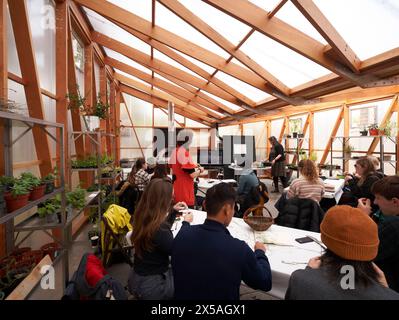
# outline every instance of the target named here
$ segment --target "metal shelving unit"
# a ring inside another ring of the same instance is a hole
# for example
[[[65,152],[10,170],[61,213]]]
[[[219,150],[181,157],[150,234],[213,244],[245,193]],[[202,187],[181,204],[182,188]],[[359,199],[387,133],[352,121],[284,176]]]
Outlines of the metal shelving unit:
[[[54,265],[58,260],[62,259],[62,275],[63,291],[69,279],[69,255],[70,237],[71,229],[66,227],[67,220],[66,213],[65,178],[64,174],[65,170],[64,155],[64,126],[61,124],[24,116],[12,113],[0,111],[0,118],[4,124],[4,131],[3,135],[5,174],[7,176],[13,176],[13,145],[34,128],[39,128],[45,132],[47,136],[54,140],[58,146],[60,151],[60,187],[38,199],[34,201],[30,201],[27,205],[10,213],[6,213],[4,208],[0,208],[0,224],[5,224],[6,228],[6,252],[9,254],[27,239],[36,231],[41,231],[47,234],[62,247],[57,258],[53,262]],[[15,219],[22,214],[35,207],[39,204],[58,195],[61,194],[61,222],[57,224],[46,224],[30,225],[30,221],[35,220],[30,216],[15,226]],[[13,140],[13,127],[22,125],[28,128]],[[48,230],[59,228],[61,235],[61,239],[54,236]],[[59,131],[59,139],[49,132],[46,128],[54,128]],[[21,231],[29,232],[17,243],[18,238]]]
[[[386,136],[384,135],[373,136],[367,135],[369,136],[354,136],[344,137],[340,136],[332,137],[330,141],[330,160],[332,165],[334,160],[342,160],[342,170],[344,170],[346,163],[350,160],[356,160],[360,157],[345,157],[345,146],[348,145],[351,139],[379,139],[379,152],[378,152],[380,160],[380,169],[384,174],[384,163],[389,163],[395,170],[398,163],[398,159],[392,160],[384,160],[384,157],[387,155],[385,151],[385,143],[390,140],[395,146],[395,155],[397,154],[398,146],[395,141],[395,137]],[[336,151],[338,150],[333,150],[334,140],[338,140],[342,142],[342,150]],[[342,157],[333,156],[334,152],[342,152]],[[330,169],[330,175],[332,175],[332,169]],[[351,152],[356,153],[356,150]]]
[[[300,141],[304,141],[308,140],[308,138],[302,137],[298,137],[294,138],[284,137],[285,143],[284,141],[285,149],[285,153],[290,155],[296,155],[297,159],[298,162],[299,160],[301,155],[300,151],[301,149],[298,145],[302,142]],[[289,143],[291,140],[296,141],[296,146],[295,144],[294,148],[290,148]],[[299,170],[295,170],[297,171],[297,177],[299,177]]]

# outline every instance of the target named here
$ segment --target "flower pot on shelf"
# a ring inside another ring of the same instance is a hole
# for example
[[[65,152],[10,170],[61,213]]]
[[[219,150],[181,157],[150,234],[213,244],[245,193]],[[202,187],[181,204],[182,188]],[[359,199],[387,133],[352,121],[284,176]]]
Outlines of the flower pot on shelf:
[[[7,212],[9,213],[19,209],[27,205],[29,200],[30,194],[30,193],[13,197],[11,193],[6,193],[5,196],[6,204],[7,208]]]
[[[300,138],[304,138],[304,134],[302,133],[298,133],[297,137]]]
[[[48,194],[53,192],[55,188],[55,183],[53,182],[46,182],[45,185],[45,194]]]
[[[39,199],[44,196],[46,187],[46,185],[44,184],[33,188],[31,191],[30,195],[29,200],[32,201]]]
[[[48,224],[53,224],[58,223],[58,217],[56,213],[51,213],[53,214],[47,214],[45,217],[47,225]]]
[[[377,129],[369,129],[369,132],[370,136],[378,136],[379,134],[379,130]]]
[[[368,135],[368,131],[366,130],[362,130],[364,131],[360,131],[361,136],[367,136]]]
[[[293,132],[292,134],[293,138],[297,138],[298,137],[298,133],[297,132]]]

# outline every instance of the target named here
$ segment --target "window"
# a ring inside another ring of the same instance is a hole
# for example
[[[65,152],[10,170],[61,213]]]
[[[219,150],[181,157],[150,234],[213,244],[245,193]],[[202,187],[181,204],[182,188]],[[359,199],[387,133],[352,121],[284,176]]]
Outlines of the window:
[[[350,109],[350,125],[351,129],[362,129],[366,128],[372,124],[377,123],[377,107],[375,106],[371,106],[369,107],[365,107],[353,109]]]
[[[302,118],[299,118],[295,119],[290,119],[289,122],[289,132],[291,133],[295,132],[297,133],[301,133],[302,131]]]
[[[84,72],[84,49],[83,45],[79,42],[75,36],[73,36],[72,41],[73,50],[74,56],[75,65],[80,71]]]

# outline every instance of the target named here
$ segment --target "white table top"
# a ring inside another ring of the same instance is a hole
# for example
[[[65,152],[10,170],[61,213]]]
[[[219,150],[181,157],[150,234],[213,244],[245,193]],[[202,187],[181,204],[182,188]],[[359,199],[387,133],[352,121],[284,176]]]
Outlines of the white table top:
[[[323,198],[334,199],[334,197],[337,203],[338,203],[343,192],[342,187],[343,187],[345,183],[344,179],[328,179],[324,180],[324,182],[325,185],[330,185],[334,186],[334,192],[325,192]],[[288,191],[289,189],[289,187],[288,187],[283,190]]]
[[[274,242],[279,244],[266,243],[267,249],[266,254],[269,260],[272,272],[272,289],[269,294],[283,300],[288,286],[289,279],[293,271],[300,269],[304,269],[310,258],[322,255],[323,250],[319,245],[314,242],[300,244],[294,239],[311,235],[320,241],[320,234],[312,232],[279,226],[274,224],[266,232],[258,232],[249,227],[241,218],[233,218],[228,228],[232,236],[246,242],[253,251],[254,247],[256,241],[267,242]],[[194,210],[189,210],[193,213],[194,219],[192,225],[202,224],[206,218],[206,212]],[[181,220],[174,223],[172,227],[172,231],[175,237],[181,226]]]
[[[225,179],[223,180],[215,179],[199,178],[198,188],[206,190],[217,184],[224,182],[225,183],[237,183],[236,180],[232,179]]]

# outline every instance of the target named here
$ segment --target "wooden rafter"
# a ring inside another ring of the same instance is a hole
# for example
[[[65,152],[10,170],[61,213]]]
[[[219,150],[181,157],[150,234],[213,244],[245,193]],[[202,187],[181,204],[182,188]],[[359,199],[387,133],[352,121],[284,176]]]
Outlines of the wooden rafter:
[[[228,2],[221,0],[203,0],[207,3],[237,19],[278,42],[302,55],[348,80],[356,84],[367,82],[373,78],[362,78],[343,66],[339,61],[335,61],[324,54],[325,50],[325,46],[321,43],[295,28],[275,17],[266,20],[267,12],[248,1],[244,0],[237,0]]]
[[[268,18],[270,19],[277,14],[277,13],[284,5],[287,1],[288,0],[281,0],[275,7],[275,8],[268,13]]]
[[[121,84],[121,91],[142,100],[153,104],[164,109],[167,109],[168,104],[166,100],[160,99],[154,96],[152,96],[146,93],[128,86]],[[183,116],[202,123],[206,125],[211,126],[212,124],[203,118],[203,116],[196,114],[186,110],[181,109],[180,107],[175,105],[175,112]]]
[[[125,27],[125,29],[128,29],[131,34],[150,45],[155,49],[169,57],[188,69],[197,74],[208,81],[201,86],[197,89],[208,91],[206,89],[210,86],[214,85],[223,90],[225,97],[220,97],[232,103],[237,104],[239,100],[251,106],[255,106],[255,102],[243,94],[239,92],[224,82],[213,76],[215,74],[211,74],[202,68],[193,63],[177,52],[171,49],[166,45],[163,44],[132,29]],[[121,26],[118,22],[114,24]]]
[[[391,104],[389,108],[385,114],[382,120],[381,119],[380,127],[384,127],[391,118],[394,112],[397,110],[398,106],[398,96],[395,96],[392,100]],[[378,138],[374,138],[367,152],[368,155],[372,155],[380,140]]]
[[[157,97],[166,101],[170,101],[174,103],[181,108],[185,110],[186,109],[198,114],[200,116],[207,120],[212,122],[216,120],[216,119],[208,117],[208,113],[203,111],[196,106],[190,105],[182,101],[167,93],[154,88],[153,89],[149,86],[137,81],[127,77],[119,74],[115,74],[115,79],[119,80],[120,82],[133,87],[147,93],[148,94],[153,95]]]
[[[239,65],[232,63],[226,64],[224,58],[200,46],[158,26],[152,26],[152,23],[140,17],[109,2],[84,0],[73,0],[76,2],[94,11],[112,21],[118,22],[124,26],[131,28],[141,33],[173,48],[198,60],[247,83],[265,92],[265,87],[264,80],[247,69]]]
[[[15,38],[22,78],[28,83],[24,87],[29,114],[33,118],[44,119],[44,106],[40,89],[40,84],[38,76],[36,63],[26,5],[24,0],[17,0],[8,2],[11,19]],[[32,128],[37,157],[41,162],[39,166],[40,172],[43,177],[52,171],[52,165],[48,138],[44,131],[37,127]]]
[[[186,90],[178,86],[172,84],[161,79],[152,77],[152,76],[142,71],[123,63],[111,58],[106,58],[106,63],[114,68],[115,68],[131,75],[138,78],[154,87],[154,86],[188,103],[193,102],[193,103],[202,104],[207,107],[213,110],[220,112],[224,112],[224,110],[220,110],[217,106],[215,106],[207,101],[198,97]],[[214,113],[210,113],[207,111],[205,111],[215,117],[220,118],[220,116]]]
[[[117,52],[150,69],[156,72],[161,71],[181,80],[195,87],[203,87],[205,91],[226,100],[230,99],[230,95],[213,84],[209,84],[206,86],[207,82],[202,79],[170,65],[169,64],[155,58],[154,59],[138,50],[137,50],[122,43],[97,32],[93,32],[92,35],[93,41],[95,41],[99,44]]]
[[[297,8],[302,13],[329,44],[339,56],[341,61],[342,61],[354,72],[359,72],[360,63],[361,61],[330,22],[312,0],[292,0],[293,3]]]
[[[204,35],[236,59],[242,63],[256,74],[267,82],[267,84],[287,95],[289,94],[289,88],[285,85],[269,72],[253,60],[251,59],[241,51],[237,50],[236,46],[220,34],[183,5],[176,0],[160,0],[158,1]],[[271,94],[273,90],[266,90]]]

